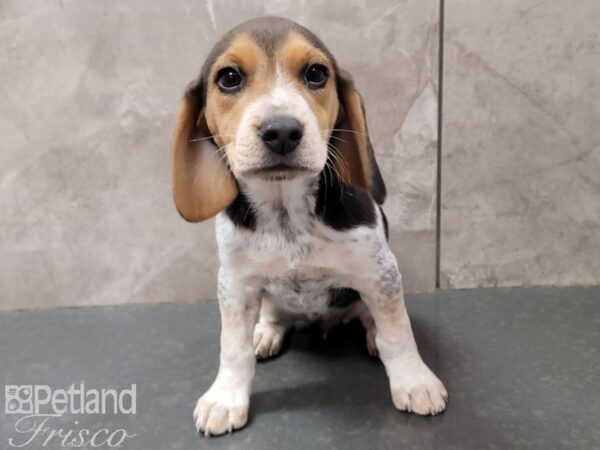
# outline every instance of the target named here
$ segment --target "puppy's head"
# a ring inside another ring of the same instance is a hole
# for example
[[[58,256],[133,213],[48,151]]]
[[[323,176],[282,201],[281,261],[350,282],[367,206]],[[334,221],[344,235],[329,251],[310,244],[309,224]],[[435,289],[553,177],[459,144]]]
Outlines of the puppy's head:
[[[238,181],[250,182],[257,179],[278,182],[300,176],[316,177],[329,163],[345,182],[370,191],[377,202],[382,203],[385,196],[385,189],[370,143],[361,99],[348,75],[338,68],[334,58],[321,41],[308,30],[286,19],[268,17],[248,21],[233,29],[216,44],[205,62],[199,77],[190,84],[180,106],[172,150],[174,199],[178,210],[187,221],[198,221],[208,219],[228,206],[238,195]]]

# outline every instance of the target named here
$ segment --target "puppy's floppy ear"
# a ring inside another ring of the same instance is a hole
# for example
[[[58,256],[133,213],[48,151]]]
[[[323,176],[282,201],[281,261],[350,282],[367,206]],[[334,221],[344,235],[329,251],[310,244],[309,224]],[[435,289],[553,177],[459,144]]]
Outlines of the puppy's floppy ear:
[[[180,105],[172,145],[172,180],[173,194],[176,207],[183,218],[191,222],[196,222],[208,219],[229,206],[238,194],[237,186],[229,169],[224,161],[225,157],[216,147],[212,138],[204,117],[204,105],[203,84],[200,79],[189,86]]]
[[[383,204],[386,196],[386,188],[375,158],[374,152],[368,134],[365,111],[361,97],[354,87],[351,77],[345,71],[341,71],[337,74],[336,81],[337,91],[340,104],[338,116],[330,142],[340,154],[333,158],[338,172],[346,183],[369,191],[378,204]]]

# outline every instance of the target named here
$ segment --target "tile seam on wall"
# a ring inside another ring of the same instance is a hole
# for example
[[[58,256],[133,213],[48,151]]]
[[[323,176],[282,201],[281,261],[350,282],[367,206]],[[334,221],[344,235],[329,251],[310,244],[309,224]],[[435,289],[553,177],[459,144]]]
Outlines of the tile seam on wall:
[[[439,11],[438,46],[438,91],[437,132],[437,157],[436,202],[436,250],[435,285],[436,289],[440,289],[441,248],[441,196],[442,192],[441,188],[442,174],[442,129],[443,107],[443,90],[444,56],[444,18],[445,4],[444,0],[440,0]]]

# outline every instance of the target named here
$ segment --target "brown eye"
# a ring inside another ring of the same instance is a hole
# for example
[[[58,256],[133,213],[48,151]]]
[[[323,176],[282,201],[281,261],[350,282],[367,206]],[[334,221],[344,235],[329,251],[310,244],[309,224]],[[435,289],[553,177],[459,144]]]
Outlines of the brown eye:
[[[233,93],[238,91],[241,87],[243,80],[243,76],[241,72],[237,69],[233,67],[227,67],[220,70],[217,75],[217,84],[221,91],[228,93]]]
[[[314,64],[307,67],[304,76],[304,78],[307,86],[312,89],[318,89],[324,86],[328,78],[328,72],[326,67],[320,64]]]

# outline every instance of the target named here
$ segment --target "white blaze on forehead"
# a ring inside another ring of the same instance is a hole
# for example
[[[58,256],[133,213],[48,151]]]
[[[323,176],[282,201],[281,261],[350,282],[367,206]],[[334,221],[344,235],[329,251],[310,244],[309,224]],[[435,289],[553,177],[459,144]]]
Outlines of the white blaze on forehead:
[[[313,113],[306,101],[298,91],[289,74],[282,69],[281,65],[277,64],[275,80],[272,90],[267,95],[265,100],[267,108],[271,109],[273,113],[286,113],[292,115],[300,115],[308,113]],[[296,117],[302,121],[302,117]]]
[[[248,106],[242,115],[240,123],[239,131],[244,132],[243,127],[248,123],[253,123],[258,126],[268,115],[278,114],[288,114],[297,118],[305,126],[314,126],[318,129],[318,124],[316,116],[304,98],[298,91],[296,86],[290,76],[277,63],[275,81],[270,91],[264,95],[258,98]]]

